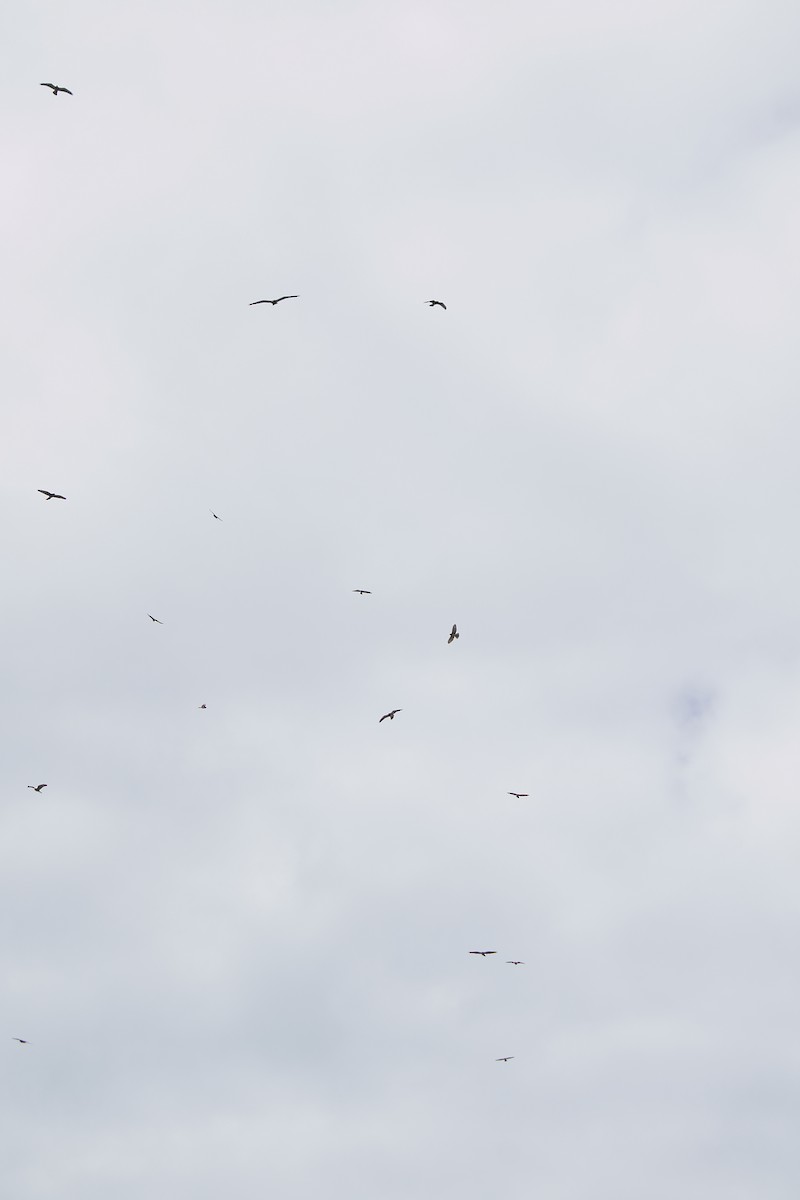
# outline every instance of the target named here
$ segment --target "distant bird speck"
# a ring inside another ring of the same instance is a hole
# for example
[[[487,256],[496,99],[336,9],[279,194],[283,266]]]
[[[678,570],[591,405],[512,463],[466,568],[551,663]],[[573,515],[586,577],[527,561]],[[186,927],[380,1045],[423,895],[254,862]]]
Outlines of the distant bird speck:
[[[147,614],[152,622],[157,623],[163,624],[163,621],[161,621],[150,614],[149,613]]]
[[[37,489],[37,491],[45,496],[48,501],[54,498],[66,500],[66,497],[60,494],[53,493],[44,489]]]
[[[72,96],[73,94],[70,89],[59,85],[55,85],[51,83],[41,83],[40,85],[51,89],[54,96],[56,96],[59,92],[63,92]]]
[[[46,783],[42,783],[38,785],[27,785],[28,788],[40,794],[42,790],[48,786]]]
[[[498,1058],[495,1061],[507,1062],[512,1060],[515,1056],[506,1056]]]
[[[474,950],[469,952],[469,954],[476,955],[484,956],[493,955],[497,953],[495,950],[481,951]]]
[[[460,637],[456,624],[453,624],[447,643],[448,645]]]
[[[506,960],[506,963],[510,965],[525,965],[522,960]]]
[[[398,708],[391,711],[385,714],[379,719],[379,723],[380,723],[387,719],[387,718],[393,720],[396,714],[403,710]]]
[[[24,1039],[17,1037],[13,1037],[12,1040],[14,1040],[21,1044],[29,1044],[27,1040],[28,1039]]]
[[[527,798],[529,794],[525,793],[508,792],[508,794],[516,798]]]
[[[207,709],[207,705],[204,703],[199,706],[199,710],[203,710]]]
[[[442,302],[438,300],[430,300],[426,302],[429,306],[433,307],[435,306],[439,306],[446,310],[446,305]]]
[[[300,297],[297,295],[285,295],[274,299],[262,299],[254,302],[250,302],[250,306],[262,304],[268,304],[275,305],[287,299]]]
[[[368,594],[372,594],[371,591],[364,589],[353,589],[354,593],[362,595]]]
[[[222,520],[214,511],[209,509],[209,510],[213,518],[220,521]]]

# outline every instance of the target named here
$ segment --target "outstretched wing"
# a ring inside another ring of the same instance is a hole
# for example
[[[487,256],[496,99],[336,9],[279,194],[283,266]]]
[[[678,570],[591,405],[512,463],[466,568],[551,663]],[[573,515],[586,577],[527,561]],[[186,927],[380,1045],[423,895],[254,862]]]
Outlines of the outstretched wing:
[[[299,298],[299,295],[284,295],[271,302],[274,304],[276,304],[286,299],[293,298]]]
[[[51,83],[41,83],[40,86],[44,86],[49,88],[51,89],[55,89],[56,85],[55,85]]]

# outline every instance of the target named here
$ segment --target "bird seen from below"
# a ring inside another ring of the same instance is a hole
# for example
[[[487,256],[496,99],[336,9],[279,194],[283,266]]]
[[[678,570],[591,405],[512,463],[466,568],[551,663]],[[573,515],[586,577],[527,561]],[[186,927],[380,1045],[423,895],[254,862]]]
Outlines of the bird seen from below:
[[[456,624],[454,623],[451,630],[447,643],[448,645],[460,637]]]
[[[508,792],[508,794],[516,798],[527,798],[529,794],[525,793]]]
[[[270,304],[274,306],[286,299],[299,298],[299,295],[285,295],[274,299],[262,299],[254,302],[250,302],[250,306],[262,304]]]
[[[486,956],[495,954],[498,952],[495,950],[481,951],[473,950],[468,953],[474,955]]]
[[[199,710],[203,710],[207,709],[207,705],[204,703],[199,706],[198,705]]]
[[[507,1062],[512,1060],[515,1056],[506,1056],[498,1058],[495,1061]]]
[[[371,591],[364,589],[353,589],[354,593],[362,595],[368,594],[372,594]]]
[[[219,521],[223,520],[214,512],[215,511],[209,509],[210,512],[213,518]]]
[[[39,493],[43,494],[48,501],[54,498],[66,500],[66,497],[60,494],[50,492],[44,489],[37,489]]]
[[[147,614],[152,622],[157,623],[163,624],[163,621],[161,621],[150,614],[149,613]]]
[[[27,1039],[23,1039],[18,1037],[13,1037],[12,1040],[14,1040],[21,1044],[28,1044],[28,1043]]]
[[[446,304],[439,300],[430,300],[426,302],[430,307],[439,306],[446,310]]]
[[[379,723],[381,723],[388,718],[389,719],[394,720],[395,715],[403,709],[397,708],[385,714],[379,719]]]
[[[28,788],[38,793],[41,793],[43,789],[49,786],[45,783],[41,783],[38,785],[27,785]]]
[[[59,85],[55,85],[51,83],[41,83],[40,85],[51,89],[54,96],[61,92],[71,95],[73,95],[70,89]]]
[[[506,960],[506,963],[510,965],[525,965],[522,960]]]

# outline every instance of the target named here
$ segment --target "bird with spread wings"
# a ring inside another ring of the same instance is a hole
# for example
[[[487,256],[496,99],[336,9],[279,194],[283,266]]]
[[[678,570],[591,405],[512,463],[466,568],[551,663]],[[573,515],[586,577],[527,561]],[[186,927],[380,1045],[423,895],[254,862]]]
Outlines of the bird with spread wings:
[[[448,645],[461,636],[457,630],[457,626],[454,622],[447,643]]]
[[[48,501],[54,498],[66,500],[66,497],[60,494],[54,493],[44,489],[37,489],[37,491],[45,496]]]
[[[59,85],[55,85],[51,83],[41,83],[40,86],[48,87],[52,90],[52,94],[56,97],[59,92],[63,92],[72,96],[73,94],[70,89]]]
[[[250,302],[250,306],[262,304],[270,304],[274,306],[286,299],[295,298],[299,298],[299,295],[284,295],[275,299],[262,299],[254,302]]]
[[[397,708],[385,714],[379,719],[379,723],[380,723],[387,719],[387,718],[393,720],[395,715],[403,709]]]

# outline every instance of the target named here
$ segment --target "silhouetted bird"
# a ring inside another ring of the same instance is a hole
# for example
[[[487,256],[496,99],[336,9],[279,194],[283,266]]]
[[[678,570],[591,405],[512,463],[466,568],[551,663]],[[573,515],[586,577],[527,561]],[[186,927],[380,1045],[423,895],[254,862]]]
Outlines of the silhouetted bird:
[[[155,623],[162,623],[163,625],[163,622],[148,613],[149,618]]]
[[[468,953],[474,955],[479,955],[484,956],[493,955],[498,952],[494,950],[485,951],[481,951],[473,950]]]
[[[459,638],[460,634],[458,633],[456,624],[453,624],[447,644],[449,644],[454,640]]]
[[[12,1040],[15,1040],[21,1044],[28,1044],[28,1043],[27,1039],[22,1039],[17,1037],[13,1037]]]
[[[202,710],[207,709],[207,705],[204,703],[199,706],[199,709]]]
[[[525,965],[522,960],[506,960],[506,963],[510,965]]]
[[[517,798],[527,798],[529,794],[523,793],[509,792],[508,794]]]
[[[504,1056],[506,1057],[501,1057],[496,1059],[495,1061],[499,1061],[506,1062],[510,1061],[516,1056]]]
[[[66,500],[66,497],[62,495],[50,492],[44,489],[37,489],[37,491],[45,496],[47,500],[55,498]]]
[[[383,721],[388,718],[393,720],[396,714],[403,710],[398,708],[391,711],[383,715],[379,720],[379,724]]]
[[[40,86],[44,86],[50,88],[55,97],[60,91],[70,95],[74,95],[68,88],[50,83],[41,83]]]
[[[28,788],[40,794],[42,790],[48,786],[46,783],[43,783],[35,786],[33,785],[27,785]]]
[[[209,509],[210,512],[212,516],[216,519],[222,521],[214,511]]]
[[[274,299],[264,299],[254,302],[250,302],[250,306],[267,303],[273,305],[273,306],[281,302],[286,299],[295,298],[299,298],[299,295],[285,295]]]
[[[363,589],[353,589],[353,592],[361,595],[368,594],[372,594],[371,591]]]
[[[426,302],[431,307],[435,306],[439,306],[446,310],[446,305],[442,302],[438,300],[430,300]]]

